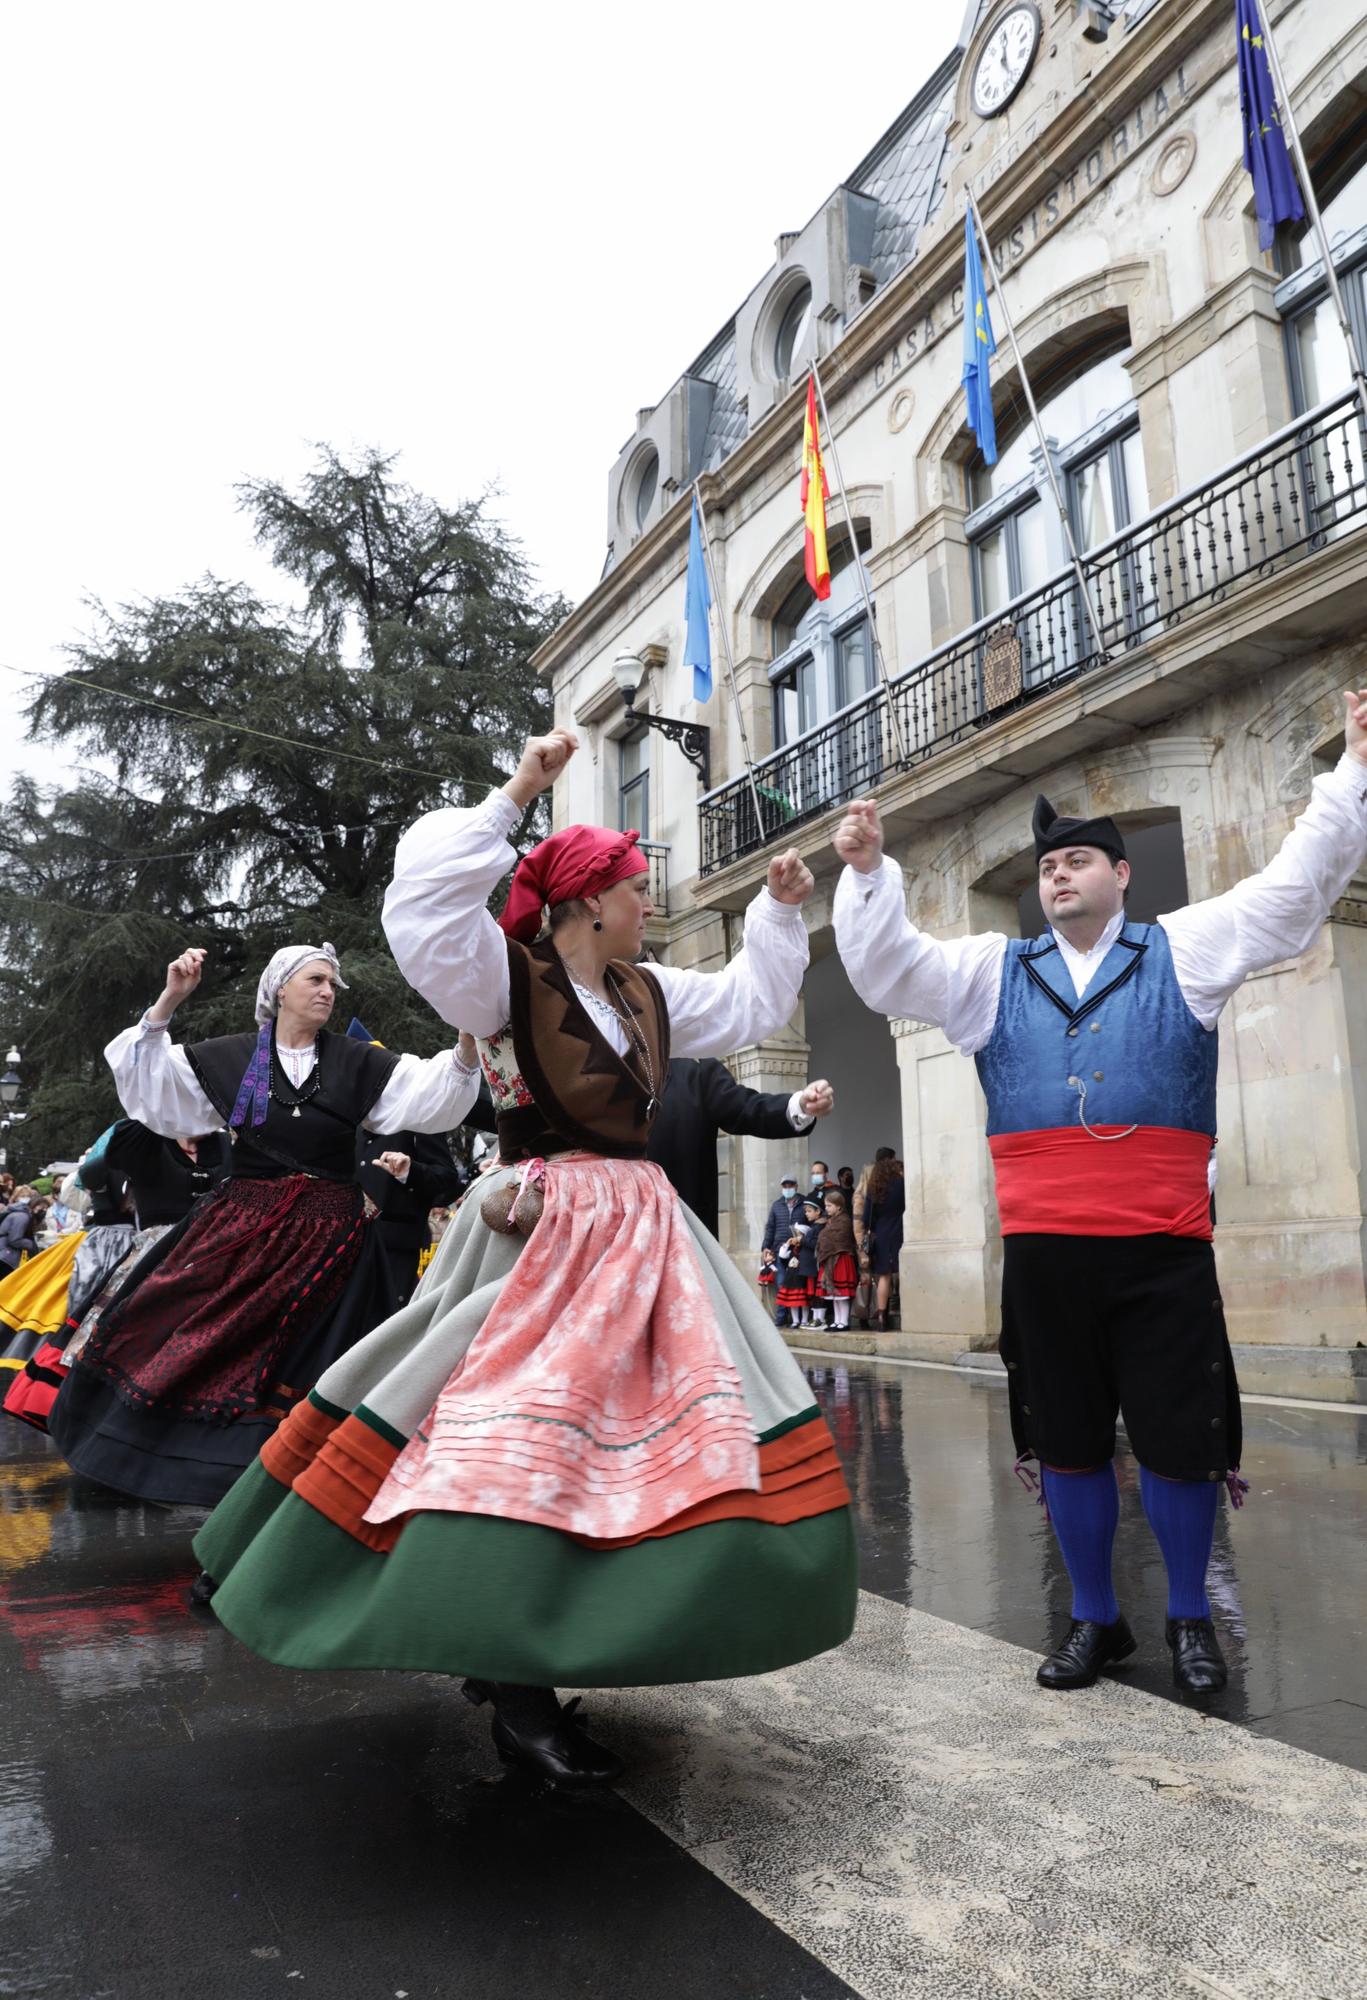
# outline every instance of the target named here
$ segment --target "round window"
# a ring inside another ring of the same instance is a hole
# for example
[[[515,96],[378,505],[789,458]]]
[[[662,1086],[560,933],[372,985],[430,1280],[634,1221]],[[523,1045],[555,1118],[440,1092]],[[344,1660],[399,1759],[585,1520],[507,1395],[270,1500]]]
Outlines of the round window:
[[[636,477],[634,511],[638,530],[644,528],[657,492],[659,469],[658,455],[652,449],[642,461]]]
[[[779,382],[786,383],[792,372],[793,358],[806,334],[811,311],[812,297],[811,287],[804,284],[790,299],[783,313],[775,340],[774,357],[775,374]]]

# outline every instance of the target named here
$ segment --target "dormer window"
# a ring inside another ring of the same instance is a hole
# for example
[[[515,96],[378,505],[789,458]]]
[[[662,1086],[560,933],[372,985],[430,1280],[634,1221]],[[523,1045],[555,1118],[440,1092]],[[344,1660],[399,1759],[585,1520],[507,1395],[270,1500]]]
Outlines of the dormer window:
[[[810,284],[804,284],[793,295],[785,307],[775,339],[774,348],[774,368],[776,380],[781,384],[787,383],[791,376],[794,357],[806,335],[812,307],[812,292]]]

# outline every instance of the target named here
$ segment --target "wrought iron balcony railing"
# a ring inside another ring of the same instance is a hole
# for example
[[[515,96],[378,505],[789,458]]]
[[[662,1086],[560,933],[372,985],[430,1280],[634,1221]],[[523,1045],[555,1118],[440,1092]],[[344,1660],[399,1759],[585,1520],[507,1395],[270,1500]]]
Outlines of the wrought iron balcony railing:
[[[760,817],[744,773],[700,800],[700,874],[712,874],[845,800],[865,794],[887,777],[970,738],[973,732],[1061,684],[1180,625],[1182,621],[1322,549],[1356,527],[1367,512],[1363,420],[1351,392],[1308,413],[1208,481],[1173,500],[1083,557],[1083,567],[1101,647],[1070,568],[982,620],[891,682],[906,757],[899,761],[882,688],[756,765]]]
[[[647,856],[649,863],[649,890],[650,898],[656,917],[667,917],[669,913],[669,875],[668,866],[670,850],[669,845],[642,840],[639,844],[642,853]]]

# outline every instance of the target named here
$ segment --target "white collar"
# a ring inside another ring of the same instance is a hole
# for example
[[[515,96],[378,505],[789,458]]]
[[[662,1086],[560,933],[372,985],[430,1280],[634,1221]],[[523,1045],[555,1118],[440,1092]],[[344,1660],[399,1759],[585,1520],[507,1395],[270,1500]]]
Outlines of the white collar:
[[[1094,946],[1085,952],[1075,947],[1059,932],[1051,928],[1051,935],[1062,953],[1073,958],[1089,961],[1102,957],[1111,948],[1124,925],[1126,914],[1123,907],[1108,923]]]

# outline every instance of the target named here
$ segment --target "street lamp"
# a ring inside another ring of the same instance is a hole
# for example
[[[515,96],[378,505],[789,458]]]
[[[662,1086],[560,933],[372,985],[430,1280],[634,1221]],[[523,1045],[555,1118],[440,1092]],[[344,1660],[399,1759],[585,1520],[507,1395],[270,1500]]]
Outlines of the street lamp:
[[[710,789],[710,754],[709,731],[705,725],[686,722],[635,709],[633,703],[644,676],[644,664],[637,654],[625,649],[614,658],[612,670],[614,679],[623,697],[628,720],[655,729],[678,744],[686,758],[695,766],[704,790]]]

